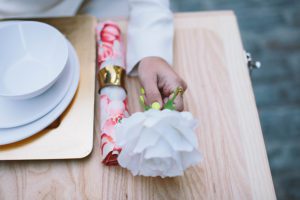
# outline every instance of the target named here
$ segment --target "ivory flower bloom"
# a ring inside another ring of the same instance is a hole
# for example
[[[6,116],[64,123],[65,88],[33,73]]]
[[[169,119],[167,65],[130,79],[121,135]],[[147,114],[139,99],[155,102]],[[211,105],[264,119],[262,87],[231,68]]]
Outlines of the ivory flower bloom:
[[[166,109],[162,110],[149,109],[148,111],[135,113],[128,118],[123,119],[116,129],[116,141],[118,145],[122,150],[118,158],[118,161],[121,166],[131,171],[133,175],[153,176],[170,177],[183,175],[183,171],[190,166],[196,164],[201,161],[202,157],[197,149],[197,138],[194,131],[196,126],[196,122],[191,113],[187,112],[179,112]]]

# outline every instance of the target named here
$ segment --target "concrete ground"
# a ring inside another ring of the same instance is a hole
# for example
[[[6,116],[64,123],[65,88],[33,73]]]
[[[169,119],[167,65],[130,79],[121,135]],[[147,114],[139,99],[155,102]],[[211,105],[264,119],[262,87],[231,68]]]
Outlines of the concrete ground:
[[[298,0],[189,0],[172,0],[172,6],[174,11],[195,11],[228,9],[234,10],[237,16],[245,49],[251,53],[253,57],[262,62],[262,68],[253,72],[252,79],[255,94],[266,145],[275,188],[278,199],[300,199],[300,1]]]

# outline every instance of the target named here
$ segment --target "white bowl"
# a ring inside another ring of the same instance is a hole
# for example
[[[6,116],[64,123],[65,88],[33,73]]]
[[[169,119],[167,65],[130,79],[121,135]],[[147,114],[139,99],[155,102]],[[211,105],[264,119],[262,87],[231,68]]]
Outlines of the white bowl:
[[[67,61],[68,55],[68,48],[66,40],[62,34],[56,29],[44,23],[24,21],[18,23],[4,26],[0,28],[0,97],[3,97],[13,99],[25,99],[34,97],[42,93],[52,86],[62,73]]]

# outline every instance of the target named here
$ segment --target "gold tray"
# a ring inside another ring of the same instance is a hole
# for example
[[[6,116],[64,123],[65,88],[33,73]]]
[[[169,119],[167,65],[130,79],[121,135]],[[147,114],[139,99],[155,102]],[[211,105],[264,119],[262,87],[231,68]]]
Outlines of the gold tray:
[[[60,118],[53,123],[50,127],[31,137],[16,143],[0,146],[0,160],[20,160],[43,159],[58,159],[81,158],[86,156],[91,152],[93,145],[94,119],[95,80],[96,54],[95,31],[96,19],[89,16],[78,16],[69,18],[34,19],[34,20],[47,23],[55,27],[63,33],[73,45],[77,53],[80,64],[80,77],[79,86],[72,102]]]

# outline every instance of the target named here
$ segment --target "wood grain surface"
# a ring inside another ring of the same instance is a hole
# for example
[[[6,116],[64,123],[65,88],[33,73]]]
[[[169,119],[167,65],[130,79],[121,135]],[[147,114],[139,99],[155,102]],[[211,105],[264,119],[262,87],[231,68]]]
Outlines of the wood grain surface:
[[[197,132],[200,148],[204,156],[204,161],[200,164],[187,170],[184,176],[173,178],[156,178],[134,177],[127,171],[118,167],[107,167],[101,164],[99,144],[99,135],[95,131],[94,148],[89,157],[79,160],[31,161],[13,161],[0,163],[0,199],[138,199],[198,199],[238,199],[261,199],[265,200],[276,199],[265,148],[243,49],[235,17],[232,12],[205,12],[202,13],[176,14],[175,24],[176,30],[175,35],[174,64],[175,69],[187,82],[189,89],[184,95],[185,99],[185,108],[193,113],[199,120],[199,126]],[[139,85],[137,78],[128,78],[126,83],[129,97],[129,108],[132,113],[140,110],[137,96]],[[98,122],[94,128],[98,129]],[[96,116],[96,122],[100,118]],[[122,22],[123,27],[126,23]]]

